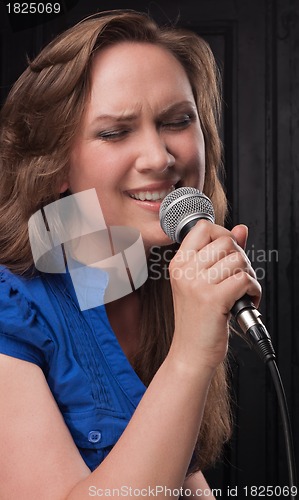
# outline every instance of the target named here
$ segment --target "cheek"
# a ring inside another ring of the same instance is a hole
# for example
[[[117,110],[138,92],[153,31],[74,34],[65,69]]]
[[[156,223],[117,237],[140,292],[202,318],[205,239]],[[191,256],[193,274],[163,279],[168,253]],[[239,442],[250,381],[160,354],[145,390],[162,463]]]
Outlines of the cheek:
[[[199,188],[202,192],[203,188],[205,179],[206,168],[205,161],[205,150],[203,147],[198,153],[198,162],[199,168],[198,172],[199,178]]]
[[[86,189],[94,188],[98,189],[110,182],[111,178],[113,175],[113,170],[103,157],[94,150],[83,151],[78,149],[72,153],[69,174],[69,183],[71,191],[75,192]]]
[[[198,170],[198,186],[201,191],[203,190],[204,183],[205,177],[205,169],[206,171],[205,158],[206,155],[205,150],[205,144],[203,134],[201,128],[198,131],[197,136],[195,141],[196,145],[194,152],[197,158]]]
[[[195,186],[202,191],[204,183],[205,175],[205,146],[203,136],[200,130],[196,132],[198,133],[191,134],[183,139],[177,146],[180,151],[180,163],[185,170],[185,174],[184,176],[187,183],[191,186]]]
[[[92,142],[82,144],[75,148],[71,156],[71,164],[69,176],[70,187],[77,188],[77,187],[84,188],[96,187],[98,189],[109,189],[121,184],[124,177],[130,169],[132,162],[132,157],[134,154],[134,148],[129,144],[121,144],[117,145],[103,144],[97,141],[90,141]]]

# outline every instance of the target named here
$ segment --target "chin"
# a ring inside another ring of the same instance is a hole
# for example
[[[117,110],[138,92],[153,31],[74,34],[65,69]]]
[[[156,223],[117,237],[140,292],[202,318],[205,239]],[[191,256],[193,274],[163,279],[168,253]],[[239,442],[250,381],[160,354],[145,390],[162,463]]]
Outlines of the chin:
[[[142,233],[142,237],[144,245],[147,254],[149,252],[151,248],[156,246],[161,247],[172,245],[175,243],[160,229],[159,233],[159,235],[157,230],[155,233],[155,237],[152,236],[154,235],[143,235]]]

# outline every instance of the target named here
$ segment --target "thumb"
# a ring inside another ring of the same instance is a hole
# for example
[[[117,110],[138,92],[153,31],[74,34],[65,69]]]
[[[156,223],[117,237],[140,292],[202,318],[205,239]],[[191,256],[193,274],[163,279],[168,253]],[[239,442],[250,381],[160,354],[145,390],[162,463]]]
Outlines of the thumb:
[[[230,231],[236,240],[239,246],[244,250],[246,246],[248,235],[248,228],[247,226],[243,224],[240,224],[236,226]]]

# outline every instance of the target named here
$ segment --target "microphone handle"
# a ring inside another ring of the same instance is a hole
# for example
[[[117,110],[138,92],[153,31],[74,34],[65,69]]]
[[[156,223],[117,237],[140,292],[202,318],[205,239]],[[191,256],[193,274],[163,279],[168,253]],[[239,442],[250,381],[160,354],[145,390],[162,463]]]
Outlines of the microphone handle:
[[[275,353],[270,336],[266,328],[261,319],[261,313],[256,308],[252,302],[250,297],[246,293],[243,297],[236,301],[236,302],[231,310],[231,312],[242,331],[244,335],[245,340],[248,340],[255,349],[263,361],[266,363],[271,360],[275,360]]]

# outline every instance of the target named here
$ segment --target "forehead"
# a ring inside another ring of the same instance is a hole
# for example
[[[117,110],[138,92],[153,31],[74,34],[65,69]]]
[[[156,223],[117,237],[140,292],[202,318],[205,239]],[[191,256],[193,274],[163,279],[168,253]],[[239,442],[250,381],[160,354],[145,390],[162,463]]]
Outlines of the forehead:
[[[106,75],[114,77],[119,73],[129,71],[142,76],[142,72],[150,70],[159,70],[161,76],[165,76],[170,71],[186,78],[185,69],[172,52],[161,46],[149,43],[141,42],[134,42],[126,41],[115,44],[97,52],[95,55],[92,67],[92,77],[95,78],[105,71]]]
[[[122,42],[101,50],[95,54],[91,70],[91,102],[103,106],[108,102],[115,101],[115,105],[134,100],[142,100],[146,99],[154,101],[158,99],[171,99],[192,98],[192,92],[190,82],[183,66],[169,50],[153,44],[136,42]]]

